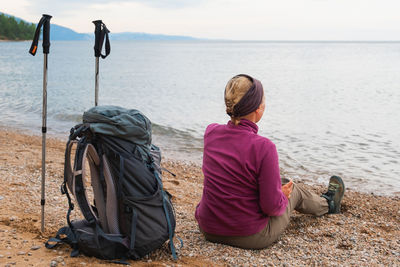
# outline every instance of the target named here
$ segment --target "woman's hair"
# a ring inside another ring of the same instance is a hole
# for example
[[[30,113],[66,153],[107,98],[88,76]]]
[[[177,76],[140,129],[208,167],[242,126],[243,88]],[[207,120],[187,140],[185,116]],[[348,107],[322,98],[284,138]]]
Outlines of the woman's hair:
[[[236,105],[252,86],[252,82],[247,78],[243,76],[236,76],[231,79],[228,82],[225,89],[225,98],[226,112],[228,113],[233,114],[233,110],[235,105]],[[240,121],[240,117],[235,117],[232,115],[231,117],[231,121],[236,125],[238,125]]]

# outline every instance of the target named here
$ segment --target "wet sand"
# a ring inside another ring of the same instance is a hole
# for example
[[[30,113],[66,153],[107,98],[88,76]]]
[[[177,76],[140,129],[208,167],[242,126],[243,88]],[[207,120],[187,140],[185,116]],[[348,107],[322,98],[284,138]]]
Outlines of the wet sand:
[[[194,218],[194,211],[202,192],[202,175],[200,166],[194,164],[164,159],[163,166],[175,173],[176,178],[165,172],[163,176],[165,189],[172,193],[177,216],[177,225],[176,234],[184,241],[184,246],[179,251],[179,261],[173,261],[166,245],[137,262],[130,262],[142,266],[211,266],[222,265],[237,266],[284,265],[288,266],[311,265],[368,265],[375,266],[379,265],[392,266],[400,265],[400,198],[396,196],[380,196],[362,193],[349,189],[346,193],[343,201],[342,214],[336,215],[327,215],[317,218],[312,216],[295,213],[289,227],[278,241],[269,248],[261,250],[245,250],[207,242],[200,233]],[[55,139],[47,139],[46,182],[46,207],[45,232],[40,234],[41,136],[21,135],[18,131],[1,129],[0,137],[0,266],[78,266],[108,266],[108,262],[84,256],[73,258],[69,256],[71,249],[67,246],[62,246],[54,250],[49,250],[44,247],[44,242],[66,223],[67,199],[60,192],[59,188],[63,180],[63,168],[65,142]],[[317,193],[324,192],[326,185],[308,186]],[[282,177],[286,174],[282,169]],[[74,216],[80,216],[77,211]]]

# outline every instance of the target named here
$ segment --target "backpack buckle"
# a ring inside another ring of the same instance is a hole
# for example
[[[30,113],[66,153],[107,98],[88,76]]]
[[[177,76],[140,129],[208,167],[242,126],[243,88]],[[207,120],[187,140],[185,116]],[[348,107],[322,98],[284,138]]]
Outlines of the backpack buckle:
[[[94,217],[91,217],[88,221],[89,225],[94,225],[96,221]]]
[[[126,205],[125,204],[124,212],[127,213],[132,213],[132,208],[130,206]]]

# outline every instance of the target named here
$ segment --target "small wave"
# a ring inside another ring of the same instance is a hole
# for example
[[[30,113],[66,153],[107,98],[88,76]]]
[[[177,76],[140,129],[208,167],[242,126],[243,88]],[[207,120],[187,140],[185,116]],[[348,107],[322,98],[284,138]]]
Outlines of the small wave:
[[[72,114],[59,113],[52,115],[53,118],[60,121],[64,121],[76,123],[80,123],[82,120],[82,114]]]
[[[202,138],[200,138],[193,135],[197,132],[195,130],[189,129],[183,130],[167,126],[159,125],[161,124],[152,123],[152,130],[154,135],[156,135],[168,137],[172,137],[178,139],[186,140],[191,141],[195,140],[196,141],[202,141]]]
[[[157,145],[161,147],[168,157],[180,160],[195,162],[200,163],[203,149],[203,139],[198,137],[194,136],[195,130],[183,130],[174,128],[169,126],[165,126],[154,123],[152,124],[153,136],[153,142]]]

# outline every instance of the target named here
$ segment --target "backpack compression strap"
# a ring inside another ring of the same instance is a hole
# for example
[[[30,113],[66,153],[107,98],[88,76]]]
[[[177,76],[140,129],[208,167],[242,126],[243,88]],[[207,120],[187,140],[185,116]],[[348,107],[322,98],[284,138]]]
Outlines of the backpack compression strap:
[[[102,164],[104,179],[106,183],[106,196],[107,196],[105,205],[107,210],[105,211],[109,230],[109,233],[116,234],[120,234],[119,226],[118,213],[118,202],[117,197],[116,186],[112,177],[108,161],[105,154],[102,157]]]
[[[154,174],[156,177],[158,183],[162,192],[163,206],[164,211],[166,218],[168,226],[169,238],[170,242],[169,243],[173,259],[176,260],[177,260],[177,258],[175,246],[173,241],[174,233],[172,227],[171,221],[167,207],[166,198],[168,197],[164,189],[163,190],[163,185],[160,177],[159,176],[158,172],[153,168],[154,170]]]

